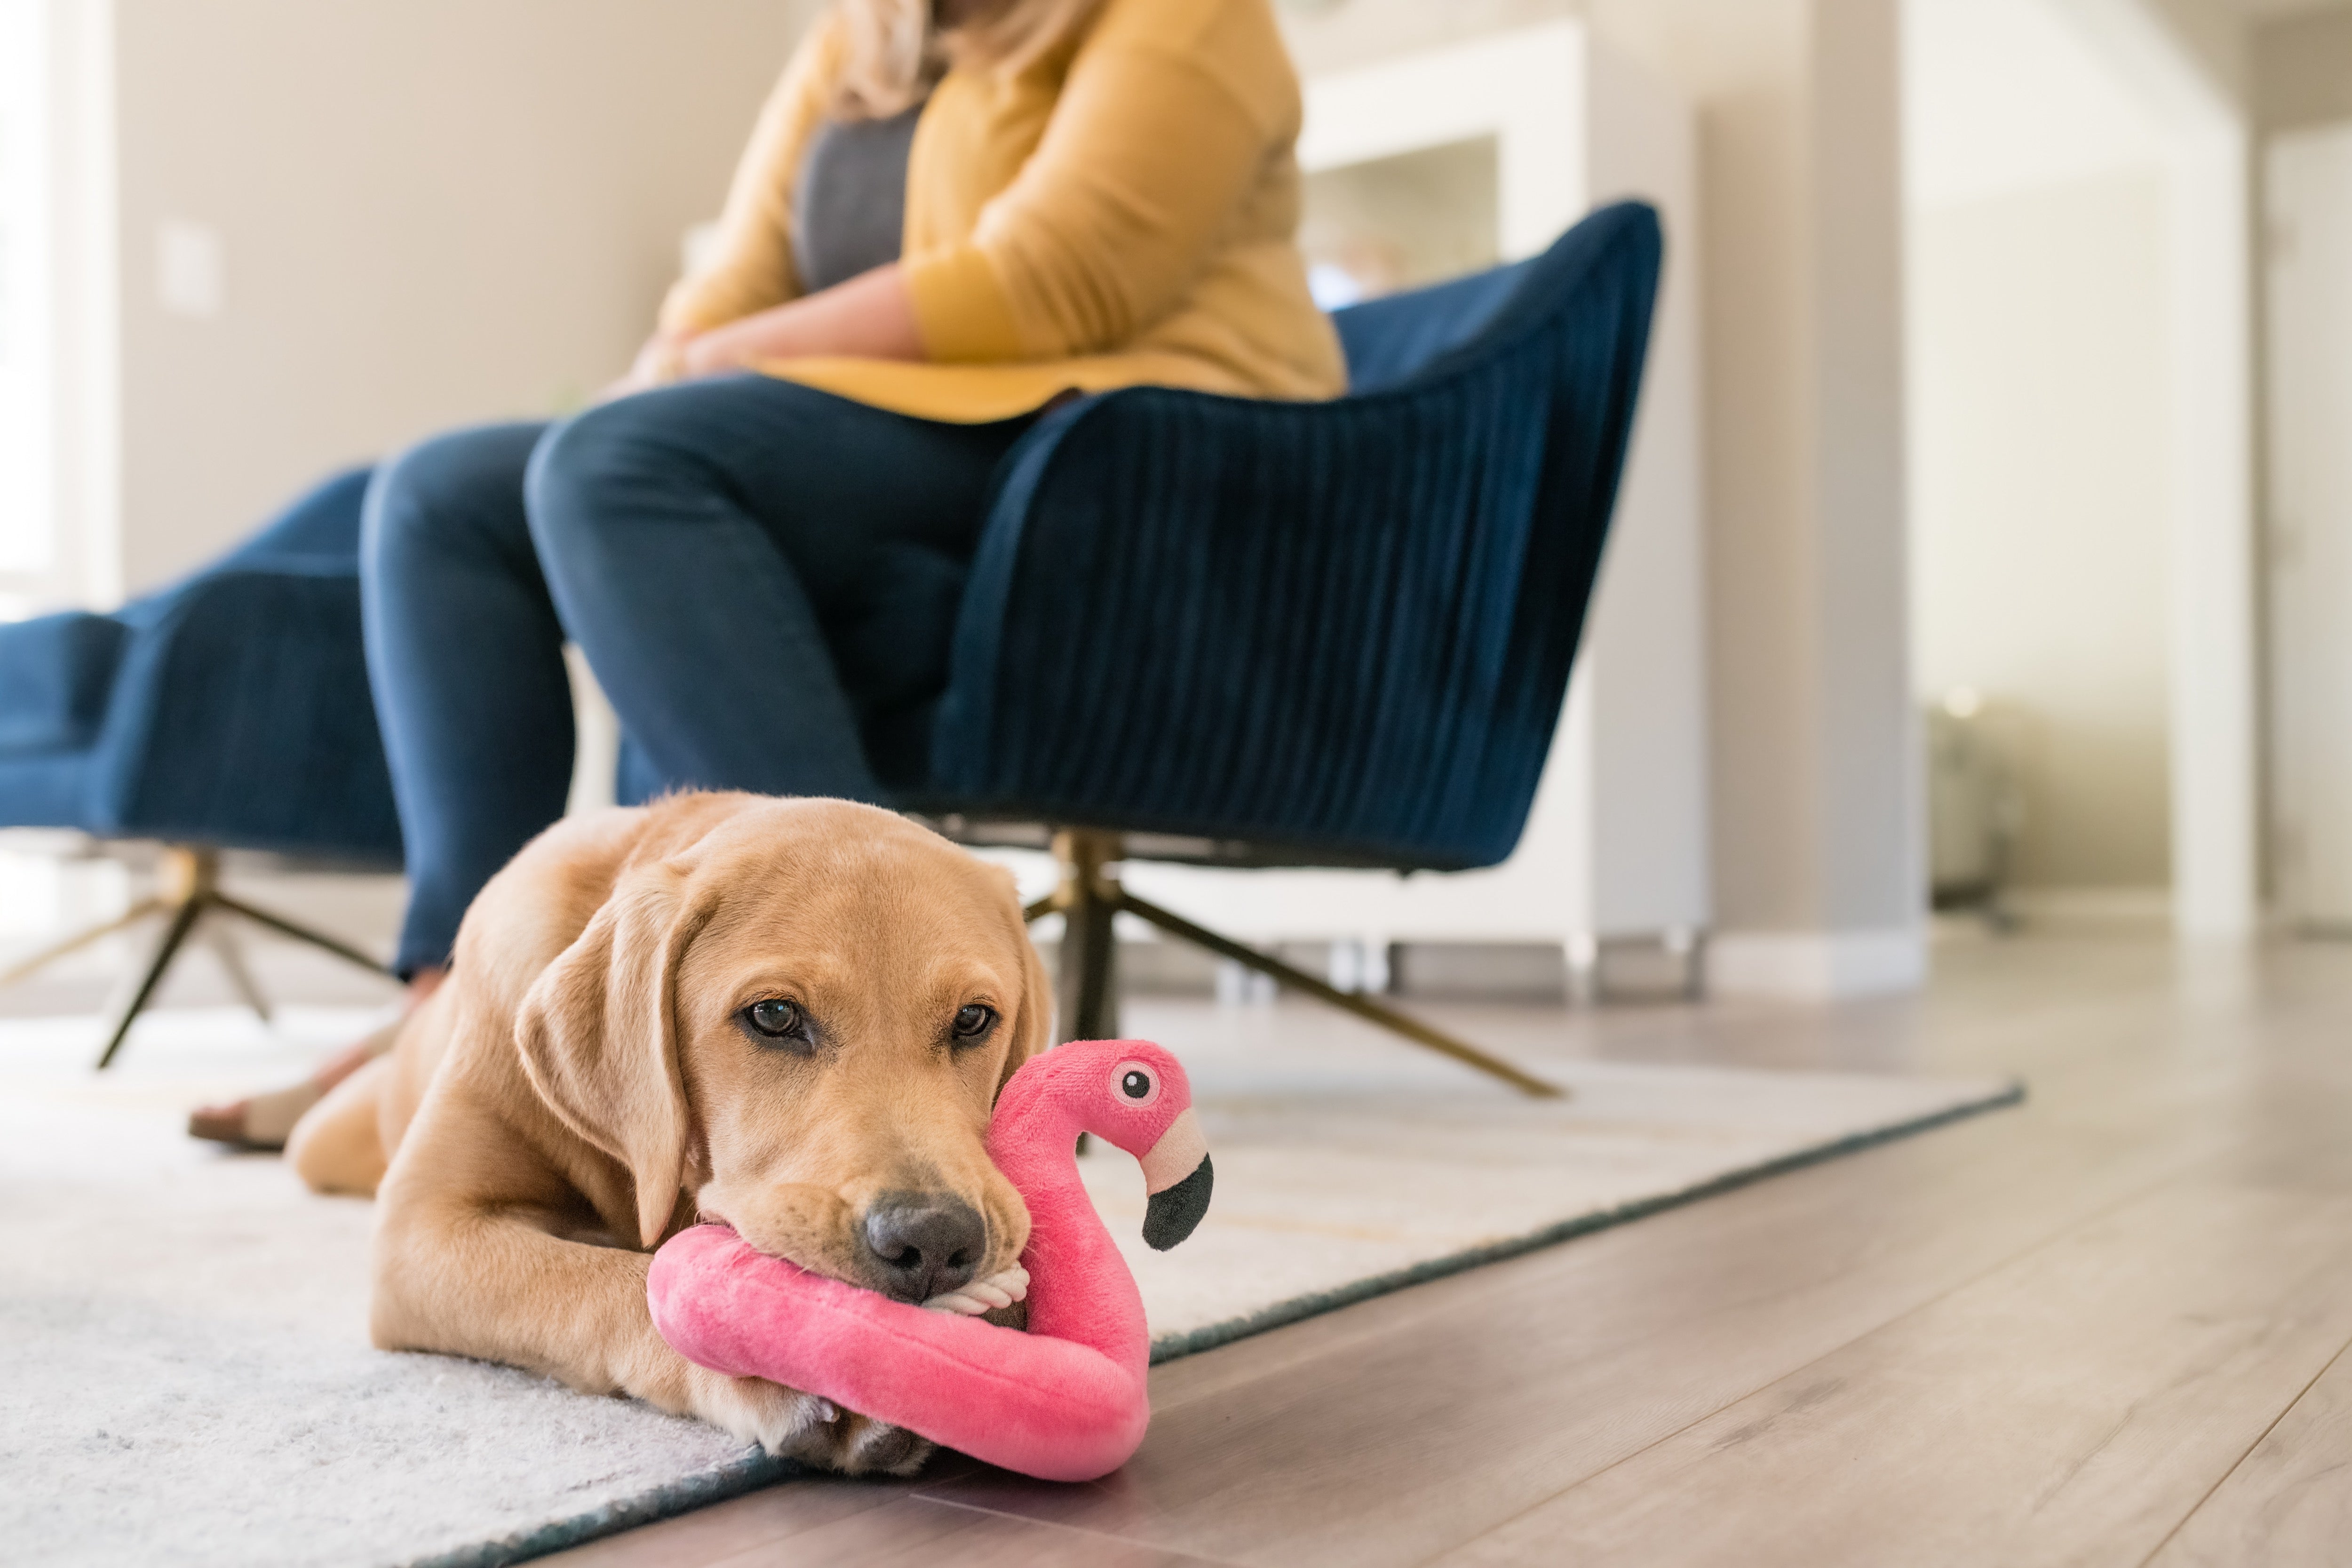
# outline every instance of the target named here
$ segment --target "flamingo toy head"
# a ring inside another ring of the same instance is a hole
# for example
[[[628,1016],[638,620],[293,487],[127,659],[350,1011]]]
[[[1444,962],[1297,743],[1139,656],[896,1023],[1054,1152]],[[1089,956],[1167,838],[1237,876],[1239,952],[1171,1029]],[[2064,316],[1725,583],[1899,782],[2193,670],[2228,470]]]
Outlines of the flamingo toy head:
[[[1143,1237],[1157,1251],[1171,1248],[1190,1236],[1207,1212],[1214,1174],[1183,1068],[1172,1055],[1154,1043],[1134,1040],[1071,1042],[1034,1058],[1021,1068],[999,1098],[990,1140],[991,1152],[1020,1185],[1013,1167],[1033,1152],[1053,1152],[1064,1161],[1077,1132],[1091,1132],[1134,1156],[1142,1166],[1148,1195]]]

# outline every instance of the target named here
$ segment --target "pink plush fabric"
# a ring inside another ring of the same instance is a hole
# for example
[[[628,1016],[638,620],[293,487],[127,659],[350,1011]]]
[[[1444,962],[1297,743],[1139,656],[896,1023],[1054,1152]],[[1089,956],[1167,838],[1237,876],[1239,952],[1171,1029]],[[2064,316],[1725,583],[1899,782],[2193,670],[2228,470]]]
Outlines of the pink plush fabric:
[[[756,1375],[802,1390],[999,1466],[1048,1480],[1087,1481],[1117,1469],[1140,1445],[1148,1422],[1149,1335],[1139,1292],[1077,1177],[1074,1149],[1078,1132],[1091,1132],[1147,1163],[1200,1146],[1190,1119],[1171,1135],[1191,1103],[1182,1068],[1161,1047],[1136,1040],[1068,1044],[1026,1063],[1001,1094],[989,1133],[990,1154],[1027,1202],[1034,1227],[1021,1261],[1031,1275],[1027,1333],[911,1305],[813,1274],[755,1250],[724,1226],[700,1226],[673,1237],[656,1256],[647,1284],[655,1324],[665,1339],[692,1362],[730,1375]],[[1147,1103],[1132,1096],[1138,1069],[1154,1085]]]

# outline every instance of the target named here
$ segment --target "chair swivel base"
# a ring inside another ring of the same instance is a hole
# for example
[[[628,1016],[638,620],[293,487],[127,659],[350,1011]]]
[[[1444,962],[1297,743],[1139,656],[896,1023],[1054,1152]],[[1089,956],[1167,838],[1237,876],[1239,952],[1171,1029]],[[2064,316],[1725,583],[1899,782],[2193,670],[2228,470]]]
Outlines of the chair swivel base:
[[[1118,913],[1130,913],[1169,934],[1503,1081],[1531,1098],[1562,1099],[1566,1092],[1422,1021],[1359,994],[1345,992],[1275,957],[1210,931],[1127,891],[1115,870],[1123,850],[1117,834],[1071,830],[1055,833],[1052,846],[1063,877],[1055,891],[1026,907],[1024,917],[1032,922],[1048,913],[1061,913],[1066,921],[1056,998],[1064,1039],[1111,1038],[1118,1033],[1118,1002],[1113,921]]]
[[[177,955],[200,928],[241,998],[267,1024],[271,1009],[223,924],[207,917],[234,916],[318,948],[373,973],[390,977],[390,970],[354,946],[239,900],[220,889],[218,852],[174,846],[165,847],[155,894],[139,901],[119,917],[81,932],[26,959],[0,975],[0,987],[16,984],[53,963],[151,917],[161,917],[163,924],[150,958],[124,1003],[111,1018],[107,1040],[96,1065],[100,1070],[111,1066],[134,1022],[145,1009]]]

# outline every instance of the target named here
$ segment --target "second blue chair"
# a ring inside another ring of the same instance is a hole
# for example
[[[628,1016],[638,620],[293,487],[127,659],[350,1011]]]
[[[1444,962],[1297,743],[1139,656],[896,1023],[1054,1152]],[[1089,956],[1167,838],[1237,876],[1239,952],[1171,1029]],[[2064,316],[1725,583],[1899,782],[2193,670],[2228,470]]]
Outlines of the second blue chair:
[[[192,575],[105,615],[69,612],[0,626],[0,826],[73,830],[107,844],[138,840],[163,846],[158,891],[119,917],[24,961],[0,978],[4,985],[122,928],[152,919],[160,935],[109,1026],[99,1066],[108,1066],[185,942],[213,921],[216,949],[239,991],[266,1017],[267,1005],[216,921],[249,921],[381,973],[376,960],[351,944],[239,900],[219,887],[221,852],[244,849],[373,871],[399,868],[402,842],[362,652],[356,520],[365,473],[330,479],[233,551]]]

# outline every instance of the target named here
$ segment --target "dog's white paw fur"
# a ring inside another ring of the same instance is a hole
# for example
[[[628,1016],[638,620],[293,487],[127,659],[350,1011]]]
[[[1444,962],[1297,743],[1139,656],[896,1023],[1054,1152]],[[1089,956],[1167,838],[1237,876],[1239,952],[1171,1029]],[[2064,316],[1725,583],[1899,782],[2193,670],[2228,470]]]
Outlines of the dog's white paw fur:
[[[934,1446],[914,1433],[840,1410],[830,1401],[758,1378],[734,1378],[697,1367],[690,1402],[693,1414],[748,1443],[758,1443],[766,1452],[850,1476],[876,1472],[907,1476],[921,1467]]]
[[[748,1443],[756,1443],[772,1454],[786,1453],[797,1440],[830,1424],[838,1414],[831,1403],[760,1378],[732,1377],[696,1366],[690,1375],[689,1407],[693,1415]]]

